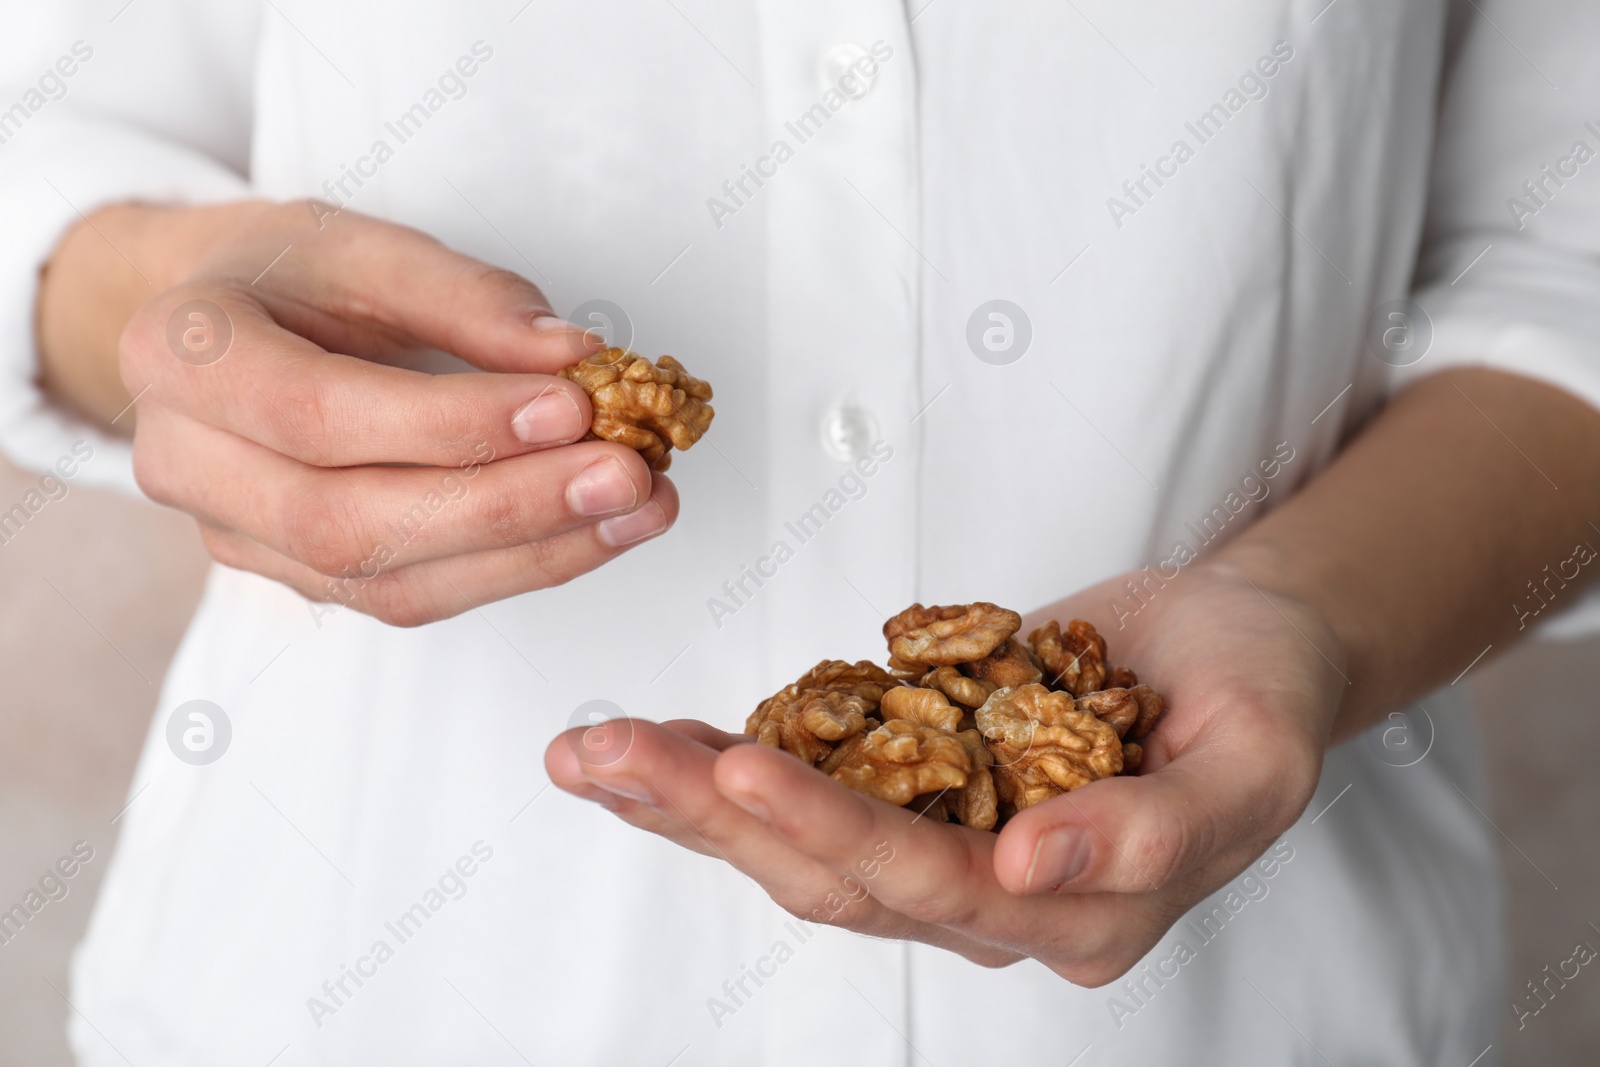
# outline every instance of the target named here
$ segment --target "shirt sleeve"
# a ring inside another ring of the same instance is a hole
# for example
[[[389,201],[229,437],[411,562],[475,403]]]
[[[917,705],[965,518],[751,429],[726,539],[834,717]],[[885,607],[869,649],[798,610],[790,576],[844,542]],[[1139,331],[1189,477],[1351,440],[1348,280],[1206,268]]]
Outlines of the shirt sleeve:
[[[1452,5],[1450,53],[1441,95],[1428,218],[1413,297],[1431,326],[1431,342],[1416,362],[1396,369],[1390,380],[1394,389],[1446,368],[1473,365],[1500,369],[1560,387],[1600,409],[1600,66],[1592,54],[1600,33],[1600,5],[1591,0],[1457,0]],[[1573,637],[1600,631],[1600,591],[1543,620],[1545,636]],[[1600,530],[1588,543],[1600,551]]]
[[[120,201],[211,202],[250,195],[244,172],[248,154],[256,13],[252,2],[142,4],[110,16],[106,5],[69,2],[23,6],[0,49],[0,297],[0,452],[25,469],[44,471],[84,440],[93,447],[92,460],[76,465],[75,482],[136,492],[129,445],[70,413],[39,388],[34,313],[41,270],[65,231],[101,206]]]

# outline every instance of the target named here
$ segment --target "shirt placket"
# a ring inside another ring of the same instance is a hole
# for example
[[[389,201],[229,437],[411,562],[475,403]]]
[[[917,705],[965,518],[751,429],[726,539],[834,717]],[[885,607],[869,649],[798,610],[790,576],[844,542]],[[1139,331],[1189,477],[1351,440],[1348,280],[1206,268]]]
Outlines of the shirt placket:
[[[796,554],[787,574],[768,588],[772,678],[794,677],[804,666],[795,648],[815,648],[820,636],[870,632],[916,596],[916,553],[920,323],[919,190],[915,69],[906,13],[899,0],[817,0],[804,4],[765,0],[759,4],[768,147],[747,187],[766,200],[770,390],[767,433],[769,526]],[[899,944],[849,936],[825,936],[812,941],[821,967],[785,995],[793,999],[763,1032],[764,1063],[813,1062],[819,1020],[827,1020],[828,1045],[856,1064],[899,1065],[907,1059],[906,955]],[[837,491],[840,478],[856,474],[860,497]],[[861,882],[847,883],[841,871],[839,893],[859,892]],[[823,651],[843,658],[848,648]]]

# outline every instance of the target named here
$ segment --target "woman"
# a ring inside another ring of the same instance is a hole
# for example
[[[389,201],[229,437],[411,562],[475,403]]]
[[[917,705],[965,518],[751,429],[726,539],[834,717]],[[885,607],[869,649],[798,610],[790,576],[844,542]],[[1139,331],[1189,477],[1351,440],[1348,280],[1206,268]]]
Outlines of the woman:
[[[94,922],[74,966],[72,1040],[82,1063],[640,1063],[1273,1062],[1491,1063],[1502,1022],[1498,884],[1475,737],[1453,680],[1539,623],[1578,601],[1592,568],[1543,587],[1544,567],[1595,541],[1600,465],[1600,184],[1589,173],[1597,13],[1584,5],[1261,3],[1235,8],[861,3],[779,4],[155,5],[35,13],[3,148],[11,455],[41,468],[88,441],[82,479],[123,485],[195,515],[218,568],[165,686]],[[780,753],[734,742],[748,707],[822,657],[882,658],[880,623],[906,604],[981,600],[1091,622],[1171,703],[1140,776],[1104,782],[1021,813],[997,836],[926,822],[847,792]],[[671,352],[716,387],[717,422],[667,479],[626,448],[584,438],[591,406],[554,372],[600,347],[596,334],[650,356]]]

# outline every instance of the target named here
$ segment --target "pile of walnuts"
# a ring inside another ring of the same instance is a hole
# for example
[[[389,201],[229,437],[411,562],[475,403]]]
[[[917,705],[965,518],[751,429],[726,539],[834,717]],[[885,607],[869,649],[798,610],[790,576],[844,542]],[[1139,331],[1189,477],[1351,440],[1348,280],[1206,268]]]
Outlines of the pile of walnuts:
[[[585,439],[606,439],[637,450],[653,471],[666,471],[671,463],[671,449],[687,450],[706,433],[714,416],[711,385],[690,375],[674,357],[663,355],[655,363],[624,348],[604,349],[559,372],[559,376],[578,384],[590,397],[593,413],[591,428]]]
[[[889,670],[870,662],[824,661],[756,707],[745,728],[760,743],[783,749],[851,788],[935,819],[990,831],[1017,811],[1105,777],[1137,772],[1144,756],[1141,744],[1164,710],[1164,700],[1128,668],[1107,665],[1105,641],[1088,621],[1074,620],[1064,628],[1053,621],[1032,631],[1026,645],[1017,639],[1021,616],[990,603],[932,607],[915,604],[887,621],[883,629],[890,650]]]

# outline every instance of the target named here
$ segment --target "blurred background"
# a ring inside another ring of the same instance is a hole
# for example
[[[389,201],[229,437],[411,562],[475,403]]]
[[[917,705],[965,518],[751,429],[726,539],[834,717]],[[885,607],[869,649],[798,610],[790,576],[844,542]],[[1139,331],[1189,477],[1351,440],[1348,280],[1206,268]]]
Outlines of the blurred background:
[[[83,931],[112,851],[137,754],[156,706],[160,682],[201,590],[207,563],[191,520],[148,504],[74,487],[67,497],[49,504],[0,550],[0,860],[0,910],[15,905],[78,840],[89,843],[95,855],[69,882],[67,896],[44,907],[0,952],[0,1063],[55,1067],[70,1063],[65,1040],[69,954]],[[1600,972],[1588,966],[1519,1031],[1510,1005],[1528,997],[1526,983],[1571,957],[1580,939],[1600,950],[1600,838],[1591,833],[1600,792],[1600,641],[1527,646],[1473,668],[1468,677],[1479,703],[1490,764],[1493,819],[1508,880],[1512,956],[1499,1049],[1512,1067],[1591,1061],[1600,1044]],[[7,508],[37,482],[0,462],[0,502]]]

